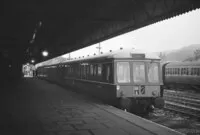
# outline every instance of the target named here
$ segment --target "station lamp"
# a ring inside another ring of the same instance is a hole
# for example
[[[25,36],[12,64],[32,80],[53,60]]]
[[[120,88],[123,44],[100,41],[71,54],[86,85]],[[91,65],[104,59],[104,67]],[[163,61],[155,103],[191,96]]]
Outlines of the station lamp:
[[[35,63],[35,60],[33,59],[32,58],[31,63]]]
[[[47,52],[49,51],[44,50],[42,53],[43,56],[46,57],[47,57],[49,53]]]

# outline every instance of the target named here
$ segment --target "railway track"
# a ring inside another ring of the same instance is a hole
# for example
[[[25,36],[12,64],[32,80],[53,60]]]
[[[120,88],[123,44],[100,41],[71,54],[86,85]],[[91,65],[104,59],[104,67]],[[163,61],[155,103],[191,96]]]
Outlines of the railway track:
[[[200,100],[200,94],[196,93],[184,92],[181,91],[167,90],[168,89],[164,90],[164,94],[177,96],[181,96],[187,98]]]
[[[171,110],[177,112],[192,116],[200,118],[200,95],[199,95],[192,93],[188,93],[176,91],[165,90],[164,93],[165,105],[165,109]]]

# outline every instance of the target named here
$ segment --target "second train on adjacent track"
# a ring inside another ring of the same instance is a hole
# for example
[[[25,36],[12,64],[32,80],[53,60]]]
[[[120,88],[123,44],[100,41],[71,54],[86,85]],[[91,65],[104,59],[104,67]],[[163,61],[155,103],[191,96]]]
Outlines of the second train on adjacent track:
[[[188,91],[192,92],[192,91],[200,93],[200,61],[194,61],[190,62],[168,62],[162,65],[163,76],[164,88],[167,89],[183,91]]]

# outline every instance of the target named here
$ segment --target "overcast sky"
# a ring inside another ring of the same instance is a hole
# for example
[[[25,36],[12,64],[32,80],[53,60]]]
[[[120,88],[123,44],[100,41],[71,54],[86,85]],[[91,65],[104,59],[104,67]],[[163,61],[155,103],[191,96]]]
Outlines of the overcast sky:
[[[145,27],[116,37],[102,42],[101,43],[102,50],[100,51],[107,52],[110,50],[117,50],[121,47],[126,48],[131,48],[140,49],[149,52],[157,52],[176,49],[193,44],[200,44],[200,11],[199,9],[172,18],[167,20],[162,21]],[[71,53],[71,57],[77,57],[85,55],[91,54],[98,53],[98,49],[95,48],[99,45],[97,44],[91,46]]]

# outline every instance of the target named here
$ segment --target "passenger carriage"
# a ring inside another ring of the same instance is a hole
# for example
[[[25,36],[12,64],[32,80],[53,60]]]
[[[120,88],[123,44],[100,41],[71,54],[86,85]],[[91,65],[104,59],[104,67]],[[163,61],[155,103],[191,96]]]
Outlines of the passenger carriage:
[[[196,61],[192,61],[194,62],[171,62],[167,64],[163,65],[163,69],[164,79],[163,77],[165,87],[169,89],[177,89],[181,90],[182,89],[191,90],[191,89],[195,90],[199,92],[200,88],[200,62]]]
[[[61,64],[57,64],[53,65],[40,67],[38,70],[45,68],[46,78],[50,80],[58,83],[62,85],[66,85],[75,88],[79,91],[88,93],[94,96],[99,98],[107,103],[120,107],[129,111],[138,112],[146,112],[150,108],[154,106],[162,108],[164,105],[164,100],[162,99],[161,90],[160,86],[163,84],[162,80],[160,64],[160,59],[157,57],[151,57],[142,53],[126,51],[113,52],[106,54],[84,58],[71,60]]]

